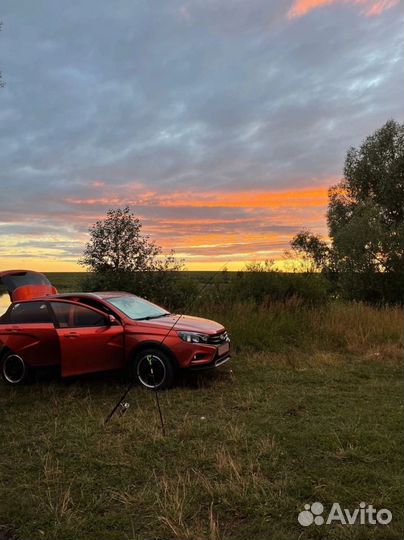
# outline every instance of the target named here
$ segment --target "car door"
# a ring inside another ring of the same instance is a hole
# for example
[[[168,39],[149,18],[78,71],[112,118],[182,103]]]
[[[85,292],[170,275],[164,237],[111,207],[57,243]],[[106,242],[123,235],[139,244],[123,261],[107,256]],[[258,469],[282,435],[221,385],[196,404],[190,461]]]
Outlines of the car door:
[[[68,376],[119,368],[123,366],[124,358],[124,348],[123,327],[116,321],[112,324],[107,316],[99,310],[85,306],[75,302],[61,301],[51,301],[50,305],[55,317],[56,325],[56,330],[59,340],[61,355],[61,370],[62,376]]]
[[[5,346],[15,353],[20,355],[29,366],[34,367],[59,364],[60,358],[59,342],[52,315],[46,302],[40,301],[13,303],[1,319],[0,330],[0,342]]]
[[[38,272],[23,270],[8,270],[0,272],[0,284],[6,289],[9,294],[11,301],[17,301],[28,300],[45,296],[56,294],[57,292],[56,288],[51,284],[44,274]]]

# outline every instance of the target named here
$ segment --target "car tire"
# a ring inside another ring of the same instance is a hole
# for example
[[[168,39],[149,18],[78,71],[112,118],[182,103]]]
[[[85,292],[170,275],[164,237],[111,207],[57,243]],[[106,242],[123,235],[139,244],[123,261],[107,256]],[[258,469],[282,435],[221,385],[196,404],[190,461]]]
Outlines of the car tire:
[[[29,366],[28,366],[20,355],[9,351],[4,354],[1,359],[0,364],[1,376],[4,382],[9,385],[14,386],[21,385],[25,383],[29,380],[30,372]]]
[[[143,350],[136,354],[132,367],[133,372],[132,375],[137,382],[142,386],[148,389],[155,389],[159,390],[166,389],[172,386],[174,379],[174,367],[172,362],[168,355],[158,348],[149,348],[151,349]]]

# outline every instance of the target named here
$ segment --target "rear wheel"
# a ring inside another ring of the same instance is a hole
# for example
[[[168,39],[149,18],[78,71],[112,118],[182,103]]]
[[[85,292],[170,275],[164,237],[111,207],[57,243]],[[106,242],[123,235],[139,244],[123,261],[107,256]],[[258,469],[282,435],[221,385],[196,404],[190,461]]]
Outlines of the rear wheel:
[[[7,352],[1,359],[1,375],[3,379],[7,384],[15,386],[25,383],[28,379],[29,373],[29,368],[20,355],[11,352]]]
[[[146,388],[151,389],[164,389],[168,388],[172,385],[174,378],[174,370],[172,362],[166,354],[158,349],[149,349],[140,352],[136,355],[133,366],[133,375],[140,384]]]

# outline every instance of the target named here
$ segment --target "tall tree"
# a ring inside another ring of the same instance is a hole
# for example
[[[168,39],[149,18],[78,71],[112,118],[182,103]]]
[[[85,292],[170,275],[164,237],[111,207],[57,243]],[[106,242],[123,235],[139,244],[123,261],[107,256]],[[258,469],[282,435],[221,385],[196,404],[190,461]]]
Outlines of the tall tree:
[[[293,248],[310,256],[320,269],[336,274],[343,289],[349,296],[374,300],[399,300],[403,299],[402,286],[404,275],[404,126],[390,119],[383,127],[367,138],[359,148],[350,148],[347,153],[344,169],[344,178],[336,185],[330,188],[327,220],[329,231],[330,245],[308,231],[303,231],[294,237],[292,244]]]
[[[182,268],[182,262],[175,259],[173,251],[168,256],[163,255],[161,247],[157,245],[147,236],[142,234],[142,225],[139,219],[131,212],[129,207],[108,210],[106,218],[98,221],[89,229],[90,237],[79,263],[91,272],[83,284],[86,290],[105,289],[123,289],[150,297],[159,297],[164,287],[168,288],[169,274]]]
[[[129,206],[122,209],[112,209],[108,210],[106,219],[97,221],[89,230],[90,239],[85,248],[83,257],[79,262],[91,271],[100,273],[109,271],[122,272],[145,271],[160,269],[162,264],[157,258],[161,253],[161,248],[151,241],[147,236],[143,236],[141,231],[142,225],[139,219],[130,211]]]

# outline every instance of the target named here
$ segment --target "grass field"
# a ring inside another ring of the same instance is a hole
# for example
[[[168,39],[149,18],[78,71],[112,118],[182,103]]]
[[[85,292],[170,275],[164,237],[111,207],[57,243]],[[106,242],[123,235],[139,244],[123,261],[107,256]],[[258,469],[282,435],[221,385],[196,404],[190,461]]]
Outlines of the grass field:
[[[49,272],[45,274],[51,282],[58,290],[65,291],[73,291],[80,290],[80,284],[84,278],[86,272]],[[193,280],[199,283],[204,283],[210,280],[214,274],[215,283],[220,282],[222,274],[221,272],[199,271],[183,271],[178,274],[179,276]]]
[[[219,306],[199,306],[199,314],[223,321],[231,332],[235,351],[232,363],[210,374],[182,377],[176,388],[159,394],[166,424],[166,436],[162,437],[153,394],[136,387],[129,396],[129,412],[105,426],[103,420],[126,386],[119,374],[106,374],[61,381],[55,373],[42,374],[36,383],[21,389],[0,388],[0,419],[2,442],[0,446],[0,524],[23,539],[114,539],[131,538],[290,539],[299,538],[379,539],[403,538],[403,452],[402,313],[398,308],[377,309],[358,304],[333,303],[312,309],[291,302],[258,308],[251,304],[234,305],[231,311]],[[388,525],[329,525],[302,527],[296,517],[306,502],[321,501],[328,510],[334,501],[353,511],[361,501],[392,511],[394,520]]]

